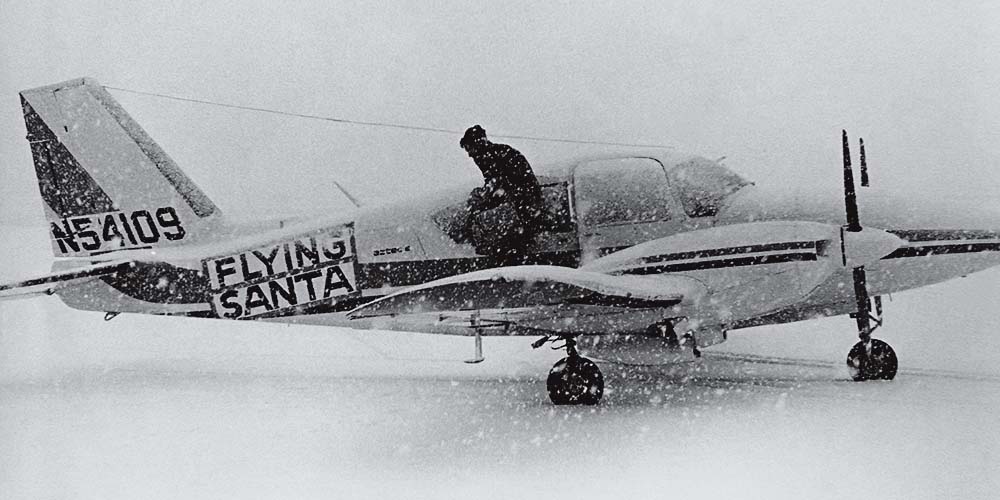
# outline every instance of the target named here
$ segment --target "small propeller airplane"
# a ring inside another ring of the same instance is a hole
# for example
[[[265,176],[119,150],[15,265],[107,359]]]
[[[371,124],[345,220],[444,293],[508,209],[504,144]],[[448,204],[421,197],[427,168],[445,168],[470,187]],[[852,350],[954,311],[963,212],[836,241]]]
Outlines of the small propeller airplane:
[[[481,224],[470,242],[455,230],[467,223],[466,199],[470,186],[458,186],[412,201],[323,216],[249,224],[230,221],[96,81],[84,78],[20,92],[22,107],[55,258],[51,274],[0,285],[0,299],[56,293],[70,308],[105,312],[108,320],[121,312],[239,320],[255,320],[474,336],[475,356],[470,362],[483,361],[482,336],[535,335],[534,348],[548,344],[567,353],[550,371],[546,388],[554,404],[597,404],[605,388],[600,368],[584,354],[605,361],[632,363],[670,362],[700,356],[700,349],[723,342],[733,329],[846,314],[856,318],[858,339],[846,361],[854,380],[893,380],[899,363],[892,347],[871,335],[882,323],[882,295],[944,281],[1000,264],[1000,214],[979,210],[955,210],[927,198],[864,197],[859,207],[846,131],[842,136],[844,197],[805,197],[784,188],[754,185],[714,160],[661,151],[580,158],[536,169],[546,202],[544,225],[516,253],[483,251],[500,231]],[[859,160],[862,187],[869,185],[863,140]]]

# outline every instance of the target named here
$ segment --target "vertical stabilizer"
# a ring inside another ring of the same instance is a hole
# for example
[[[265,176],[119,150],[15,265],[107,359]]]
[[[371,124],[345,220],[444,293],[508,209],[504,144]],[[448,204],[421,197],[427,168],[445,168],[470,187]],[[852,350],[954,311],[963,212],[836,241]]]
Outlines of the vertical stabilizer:
[[[120,106],[108,92],[93,79],[82,78],[53,85],[27,90],[20,93],[27,132],[55,255],[60,257],[97,255],[124,249],[149,248],[187,243],[208,237],[222,218],[216,206],[178,167],[173,161]]]

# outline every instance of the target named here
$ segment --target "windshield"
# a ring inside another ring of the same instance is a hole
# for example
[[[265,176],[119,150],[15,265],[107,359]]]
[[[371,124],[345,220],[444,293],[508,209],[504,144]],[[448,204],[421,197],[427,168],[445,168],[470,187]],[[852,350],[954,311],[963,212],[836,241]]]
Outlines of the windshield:
[[[684,209],[688,216],[693,217],[715,216],[727,197],[747,185],[753,184],[732,171],[716,162],[702,158],[696,158],[682,163],[670,170],[668,174],[669,180],[677,189]]]

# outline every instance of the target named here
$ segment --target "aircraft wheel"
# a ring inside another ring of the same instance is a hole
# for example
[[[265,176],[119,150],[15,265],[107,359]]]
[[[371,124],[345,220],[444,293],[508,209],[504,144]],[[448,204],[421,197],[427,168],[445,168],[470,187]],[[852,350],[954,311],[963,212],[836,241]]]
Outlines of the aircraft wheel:
[[[555,405],[573,405],[577,404],[594,405],[599,402],[603,394],[604,383],[602,373],[596,364],[589,359],[578,356],[569,356],[556,363],[551,370],[547,379],[547,387],[550,399]]]
[[[864,342],[857,342],[848,354],[847,364],[854,381],[877,380],[891,380],[895,377],[898,367],[898,362],[896,354],[891,346],[885,342],[877,339],[870,339],[871,347],[870,354],[866,352]]]

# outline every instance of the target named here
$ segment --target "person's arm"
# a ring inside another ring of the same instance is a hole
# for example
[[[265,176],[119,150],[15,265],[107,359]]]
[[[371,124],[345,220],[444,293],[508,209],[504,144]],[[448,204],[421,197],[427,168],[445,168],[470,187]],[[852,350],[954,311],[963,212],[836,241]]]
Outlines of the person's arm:
[[[497,207],[505,201],[504,190],[497,178],[493,177],[486,179],[482,194],[480,209],[486,210]]]

